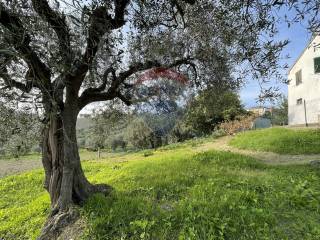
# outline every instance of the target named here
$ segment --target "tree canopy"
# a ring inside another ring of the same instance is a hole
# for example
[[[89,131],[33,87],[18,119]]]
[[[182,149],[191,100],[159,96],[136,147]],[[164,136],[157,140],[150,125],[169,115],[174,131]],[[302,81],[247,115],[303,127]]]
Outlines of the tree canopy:
[[[214,1],[202,0],[96,0],[89,1],[81,0],[68,1],[64,0],[9,0],[0,2],[0,89],[1,98],[10,97],[14,100],[32,104],[41,110],[44,126],[42,160],[45,171],[45,187],[51,195],[52,215],[62,219],[61,214],[67,210],[71,204],[79,204],[86,200],[92,193],[99,192],[109,193],[111,187],[104,185],[93,185],[87,180],[81,167],[76,134],[76,123],[79,112],[90,103],[119,99],[128,105],[141,101],[146,101],[159,93],[158,89],[147,86],[146,91],[141,91],[142,85],[136,83],[140,75],[148,71],[162,72],[161,76],[149,74],[154,78],[167,78],[175,81],[185,75],[191,88],[221,85],[236,89],[245,77],[252,76],[256,79],[269,79],[273,76],[277,77],[278,59],[282,48],[287,42],[275,42],[273,38],[277,31],[275,24],[276,17],[273,11],[278,5],[291,4],[291,1],[273,1],[261,0],[257,1],[221,0]],[[51,239],[60,231],[54,219],[47,223],[42,236]],[[265,89],[263,96],[272,96],[272,89]]]
[[[199,94],[193,99],[192,99],[187,108],[186,117],[185,115],[187,125],[188,125],[198,132],[202,134],[207,134],[212,132],[220,122],[234,120],[238,117],[247,114],[243,107],[240,101],[238,94],[232,91],[228,90],[223,90],[219,88],[213,88],[211,87],[199,92]]]

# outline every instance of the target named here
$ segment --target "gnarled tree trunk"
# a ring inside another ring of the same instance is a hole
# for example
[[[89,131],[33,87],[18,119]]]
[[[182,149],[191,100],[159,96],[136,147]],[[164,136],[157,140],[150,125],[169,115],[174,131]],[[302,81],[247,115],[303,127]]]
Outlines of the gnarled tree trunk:
[[[78,112],[76,108],[64,108],[63,112],[51,111],[49,115],[49,120],[47,125],[43,131],[42,156],[42,160],[45,171],[45,180],[44,185],[50,195],[52,211],[39,239],[55,239],[60,233],[63,228],[74,221],[76,216],[72,210],[70,213],[71,206],[75,204],[77,205],[81,204],[92,194],[98,192],[102,192],[106,194],[111,191],[111,187],[104,185],[93,185],[87,180],[81,166],[76,135],[76,123]]]

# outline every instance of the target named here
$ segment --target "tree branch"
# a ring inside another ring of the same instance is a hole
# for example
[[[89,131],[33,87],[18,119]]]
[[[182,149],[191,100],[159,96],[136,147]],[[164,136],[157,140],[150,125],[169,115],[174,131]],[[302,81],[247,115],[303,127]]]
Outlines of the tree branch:
[[[111,72],[112,76],[112,80],[113,78],[112,82],[116,81],[116,74],[114,68],[111,67],[107,69],[104,73],[103,78],[103,82],[97,89],[97,91],[101,91],[105,90],[108,80],[108,76]]]
[[[72,59],[72,56],[70,42],[70,38],[69,29],[67,25],[65,20],[65,16],[61,15],[57,12],[53,10],[52,10],[47,1],[48,0],[32,0],[32,4],[34,9],[43,20],[49,23],[49,25],[53,28],[57,35],[59,40],[59,50],[63,60],[65,64],[69,67],[71,63]]]
[[[104,72],[103,79],[103,81],[101,85],[99,87],[95,88],[89,88],[83,91],[83,92],[79,98],[79,101],[80,105],[87,104],[89,104],[86,102],[90,102],[90,98],[96,94],[98,94],[98,95],[103,91],[104,91],[108,82],[108,77],[111,72],[112,76],[112,79],[114,79],[110,82],[115,82],[116,80],[116,75],[115,70],[111,67]]]
[[[196,3],[198,1],[196,0],[181,0],[187,3],[188,4],[192,5]]]
[[[136,63],[130,66],[128,70],[121,72],[117,78],[113,69],[113,80],[109,89],[105,92],[100,92],[105,89],[105,84],[106,79],[105,77],[102,90],[101,86],[98,88],[89,88],[83,92],[79,99],[79,108],[81,109],[88,104],[97,101],[105,101],[113,99],[117,97],[122,100],[125,104],[129,105],[131,104],[131,100],[120,93],[119,86],[124,83],[125,80],[131,76],[136,73],[156,67],[170,68],[185,64],[189,64],[195,66],[192,62],[192,58],[188,57],[187,58],[183,58],[176,61],[170,64],[166,65],[162,65],[157,61],[149,61],[145,63]],[[110,69],[108,69],[104,75],[109,74]],[[133,87],[134,85],[130,86]]]
[[[129,106],[133,103],[131,99],[125,96],[119,92],[117,95],[118,98],[124,103],[128,106]]]
[[[107,92],[88,92],[84,95],[81,95],[78,102],[79,102],[79,104],[78,106],[80,110],[86,106],[87,105],[93,102],[104,101],[112,100],[113,99],[117,97],[118,93],[116,92],[111,93]]]
[[[5,87],[5,88],[9,88],[11,89],[13,87],[18,89],[22,91],[23,92],[29,93],[33,87],[31,82],[27,82],[27,84],[24,84],[20,82],[13,80],[9,75],[6,66],[4,66],[0,68],[0,78],[2,78],[3,79],[6,86]]]
[[[107,92],[102,93],[100,92],[104,90],[98,90],[101,89],[101,86],[98,88],[90,88],[84,91],[80,97],[79,100],[80,109],[91,102],[98,101],[110,100],[108,96],[110,95],[114,96],[114,99],[118,94],[118,93],[117,89],[122,82],[127,78],[133,74],[142,70],[151,68],[152,67],[159,66],[160,64],[158,62],[154,61],[150,61],[145,63],[137,63],[131,66],[130,66],[128,70],[121,73],[120,73],[118,77],[116,77],[114,69],[112,72],[113,76],[113,80],[110,87]],[[102,85],[107,82],[107,77],[110,71],[108,68],[104,74],[104,81]]]
[[[51,75],[50,70],[40,59],[30,46],[30,42],[31,40],[30,36],[27,32],[19,18],[12,14],[4,7],[3,3],[0,3],[0,22],[11,34],[11,43],[14,47],[21,55],[27,64],[29,68],[30,72],[29,73],[29,77],[37,81],[38,85],[42,85],[42,89],[50,89],[50,79]]]
[[[122,27],[125,23],[124,17],[126,8],[130,1],[131,0],[114,0],[115,7],[114,16],[113,18],[108,12],[106,6],[100,6],[95,9],[94,10],[89,20],[90,24],[88,32],[89,34],[87,41],[87,46],[84,54],[82,58],[82,62],[75,70],[73,74],[75,78],[79,79],[80,86],[98,50],[98,47],[103,36],[106,32]]]
[[[187,57],[174,61],[173,63],[165,65],[161,64],[157,61],[149,61],[145,63],[136,63],[130,66],[129,69],[119,74],[119,76],[114,84],[114,88],[118,87],[121,83],[122,83],[129,77],[138,72],[157,67],[172,68],[181,65],[185,64],[189,64],[194,66],[194,63],[192,63],[193,58],[189,57]]]

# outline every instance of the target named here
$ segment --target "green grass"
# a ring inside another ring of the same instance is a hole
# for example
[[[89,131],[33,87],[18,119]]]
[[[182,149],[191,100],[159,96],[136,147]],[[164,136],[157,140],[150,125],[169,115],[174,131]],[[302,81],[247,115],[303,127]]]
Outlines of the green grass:
[[[116,157],[103,161],[87,161],[83,163],[86,174],[91,182],[110,184],[116,189],[108,198],[98,194],[91,197],[80,211],[87,225],[82,239],[153,239],[196,239],[232,239],[236,240],[261,239],[320,240],[320,171],[307,166],[267,166],[251,158],[236,154],[213,151],[196,153],[192,150],[193,142],[177,145],[171,149],[160,149],[145,158],[144,151],[122,156],[122,162]],[[42,188],[43,175],[41,171],[33,171],[25,174],[0,179],[0,238],[9,239],[33,239],[37,236],[49,210],[49,197]]]
[[[15,176],[10,176],[0,180],[0,239],[35,239],[39,233],[46,217],[49,212],[49,196],[43,189],[42,185],[43,179],[42,171],[38,170]]]
[[[271,128],[267,129],[250,131],[238,134],[235,138],[231,140],[230,145],[243,149],[255,150],[260,151],[268,151],[277,153],[282,154],[320,154],[320,130],[313,129],[303,130],[296,130],[281,128]]]

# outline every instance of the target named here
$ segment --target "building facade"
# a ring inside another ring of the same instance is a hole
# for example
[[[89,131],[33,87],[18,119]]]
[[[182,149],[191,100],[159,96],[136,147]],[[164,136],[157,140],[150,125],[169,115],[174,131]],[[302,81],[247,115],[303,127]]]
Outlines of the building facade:
[[[320,36],[314,36],[311,40],[303,52],[293,65],[289,71],[288,80],[289,80],[288,87],[288,121],[289,125],[313,125],[320,124]]]
[[[253,107],[248,109],[247,111],[251,112],[256,115],[258,116],[262,116],[267,113],[270,112],[271,115],[272,113],[272,108],[270,107],[271,108],[260,106],[258,107]]]

